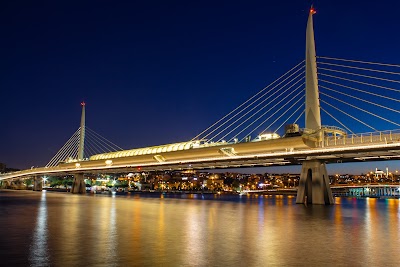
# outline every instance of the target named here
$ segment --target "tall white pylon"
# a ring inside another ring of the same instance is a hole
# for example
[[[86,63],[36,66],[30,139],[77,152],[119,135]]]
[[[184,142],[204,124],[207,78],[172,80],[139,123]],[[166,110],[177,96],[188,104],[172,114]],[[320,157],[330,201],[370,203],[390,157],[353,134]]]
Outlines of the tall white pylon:
[[[321,129],[321,125],[320,106],[319,97],[318,82],[316,62],[316,56],[314,35],[313,22],[313,15],[316,13],[313,7],[311,7],[308,19],[306,34],[306,95],[305,124],[305,128],[317,131]]]
[[[306,34],[306,105],[305,116],[306,114],[305,124],[306,128],[317,132],[316,137],[316,145],[321,141],[323,136],[321,132],[321,122],[319,96],[315,46],[313,24],[313,15],[316,13],[313,7],[311,7],[308,20]],[[319,204],[333,204],[334,200],[332,194],[329,183],[329,179],[326,168],[325,162],[318,160],[305,160],[302,164],[302,169],[297,194],[296,203],[300,204],[304,203]]]
[[[81,102],[82,110],[81,118],[80,131],[80,139],[78,151],[78,160],[81,160],[80,161],[84,159],[84,155],[85,135],[85,102]],[[71,193],[83,194],[86,193],[86,188],[84,178],[84,174],[82,173],[75,173],[74,175],[74,179],[73,184],[71,189]]]
[[[83,160],[84,158],[84,154],[85,136],[85,102],[83,102],[81,103],[82,109],[81,119],[80,130],[80,139],[78,151],[78,160]]]

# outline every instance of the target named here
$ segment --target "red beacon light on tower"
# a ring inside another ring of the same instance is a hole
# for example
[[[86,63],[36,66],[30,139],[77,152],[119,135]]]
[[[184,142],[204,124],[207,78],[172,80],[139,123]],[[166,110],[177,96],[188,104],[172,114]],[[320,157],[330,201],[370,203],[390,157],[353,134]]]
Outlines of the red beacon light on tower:
[[[316,10],[312,7],[310,9],[310,13],[312,14],[316,14]]]
[[[83,100],[81,103],[81,106],[85,106],[86,104]]]

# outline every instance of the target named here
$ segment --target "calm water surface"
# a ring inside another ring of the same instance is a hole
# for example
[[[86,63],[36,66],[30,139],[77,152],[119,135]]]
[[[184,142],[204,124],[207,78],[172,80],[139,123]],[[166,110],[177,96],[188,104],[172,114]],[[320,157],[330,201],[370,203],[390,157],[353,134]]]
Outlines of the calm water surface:
[[[331,206],[312,206],[295,205],[295,197],[270,196],[254,196],[174,195],[136,195],[116,196],[92,195],[74,195],[66,193],[17,191],[0,191],[0,266],[367,266],[398,266],[400,261],[400,204],[398,199],[364,199],[336,198],[336,204]]]

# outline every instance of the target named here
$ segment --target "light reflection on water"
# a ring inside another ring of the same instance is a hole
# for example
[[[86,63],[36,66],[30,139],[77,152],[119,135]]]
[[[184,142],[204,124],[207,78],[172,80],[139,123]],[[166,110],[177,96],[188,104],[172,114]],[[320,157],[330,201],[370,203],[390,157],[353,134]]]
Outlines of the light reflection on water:
[[[46,191],[42,191],[37,214],[36,223],[31,244],[29,251],[29,261],[31,266],[48,266],[50,263],[50,256],[48,250],[48,246],[47,241],[48,237],[47,218],[47,210],[46,195]]]
[[[400,259],[398,241],[400,237],[400,205],[398,199],[367,199],[335,198],[336,204],[331,206],[296,205],[294,197],[275,196],[173,195],[142,195],[112,196],[91,195],[83,196],[61,193],[0,191],[0,257],[6,265],[57,266],[246,266],[358,266],[366,265],[395,266]]]

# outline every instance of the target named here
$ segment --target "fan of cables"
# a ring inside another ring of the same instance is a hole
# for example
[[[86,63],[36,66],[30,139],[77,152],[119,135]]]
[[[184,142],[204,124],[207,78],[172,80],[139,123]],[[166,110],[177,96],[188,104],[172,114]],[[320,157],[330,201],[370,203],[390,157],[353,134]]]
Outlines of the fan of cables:
[[[302,61],[280,77],[243,103],[193,138],[192,140],[204,140],[209,143],[228,142],[240,142],[251,138],[252,134],[261,134],[267,132],[277,133],[291,118],[293,123],[296,123],[304,113],[304,100],[305,68],[304,61]]]
[[[122,148],[108,140],[86,126],[85,125],[84,132],[85,139],[84,146],[84,158],[88,158],[93,155],[103,153],[119,151],[123,150]],[[80,126],[70,138],[61,148],[49,162],[45,167],[52,167],[57,166],[60,162],[64,162],[70,160],[76,160],[78,157],[79,144],[80,142],[81,129]]]
[[[356,132],[377,131],[398,129],[400,125],[398,118],[400,111],[398,107],[400,100],[400,65],[345,59],[329,57],[317,57],[318,77],[320,94],[321,112],[327,115],[326,121],[330,120],[339,124],[348,131],[354,134]]]

